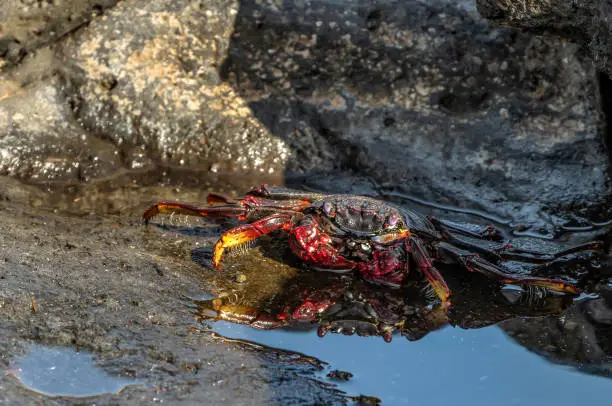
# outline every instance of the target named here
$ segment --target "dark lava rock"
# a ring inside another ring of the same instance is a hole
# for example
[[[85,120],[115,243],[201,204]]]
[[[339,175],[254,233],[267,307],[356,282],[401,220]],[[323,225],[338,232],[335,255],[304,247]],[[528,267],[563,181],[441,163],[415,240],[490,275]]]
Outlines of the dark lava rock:
[[[378,398],[373,396],[359,395],[360,396],[355,396],[350,399],[357,405],[360,406],[376,406],[381,404],[382,400]]]
[[[326,375],[331,379],[341,381],[349,381],[353,376],[353,374],[349,372],[345,371],[337,370],[332,370]]]
[[[0,68],[5,64],[17,64],[25,54],[41,47],[55,42],[86,24],[93,18],[99,15],[106,9],[115,5],[118,0],[3,0],[0,9]]]
[[[124,170],[156,169],[157,165],[181,167],[207,172],[250,173],[256,176],[275,176],[279,183],[289,152],[282,141],[275,137],[254,117],[246,104],[228,84],[221,83],[216,70],[224,58],[237,6],[231,2],[209,7],[200,2],[144,1],[137,4],[121,4],[111,10],[93,6],[98,17],[88,26],[57,38],[61,45],[39,48],[49,42],[37,42],[25,32],[17,30],[13,21],[20,12],[10,8],[4,17],[14,42],[0,41],[0,82],[0,172],[32,182],[66,180],[87,181],[104,178]],[[31,52],[18,67],[11,64],[18,42]],[[55,14],[57,25],[68,9],[81,7],[68,2]]]
[[[20,62],[25,55],[25,50],[20,46],[20,42],[16,39],[12,37],[2,37],[0,40],[0,58],[3,58],[5,62],[12,63],[16,63]]]
[[[327,171],[352,171],[380,184],[431,200],[491,211],[511,219],[542,225],[552,218],[542,210],[582,210],[605,206],[610,192],[607,173],[609,164],[603,143],[604,127],[596,73],[591,61],[580,56],[577,46],[560,41],[538,38],[512,30],[496,28],[452,2],[387,1],[341,4],[317,0],[306,5],[286,2],[284,7],[244,2],[240,8],[224,74],[267,126],[293,148],[288,169],[294,172]]]
[[[562,315],[531,319],[516,319],[503,322],[499,325],[505,332],[522,346],[542,356],[548,360],[555,363],[570,365],[581,371],[609,377],[612,376],[612,302],[608,293],[607,297],[588,300],[578,304],[565,311]]]
[[[500,24],[520,28],[539,33],[546,33],[574,39],[579,42],[589,50],[599,69],[612,75],[612,21],[610,17],[612,13],[612,3],[608,0],[586,0],[580,1],[554,0],[477,0],[478,8],[483,17]]]

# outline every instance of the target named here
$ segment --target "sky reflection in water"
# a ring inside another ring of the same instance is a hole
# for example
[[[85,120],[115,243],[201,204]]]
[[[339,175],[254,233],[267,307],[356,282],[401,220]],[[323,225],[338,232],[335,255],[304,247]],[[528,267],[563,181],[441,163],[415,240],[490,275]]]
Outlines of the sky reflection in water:
[[[86,351],[77,352],[73,348],[55,347],[48,347],[34,343],[27,354],[17,359],[15,365],[18,371],[16,375],[24,386],[39,393],[51,396],[83,397],[118,392],[126,386],[138,383],[136,380],[113,376],[109,375],[96,365],[92,354]]]
[[[214,323],[214,330],[227,337],[243,339],[273,347],[301,352],[329,363],[331,368],[353,372],[354,378],[339,387],[352,395],[364,394],[380,397],[384,404],[491,406],[489,405],[572,405],[586,401],[593,404],[607,404],[612,390],[612,379],[582,373],[571,367],[552,364],[513,342],[496,325],[472,331],[449,327],[431,333],[420,341],[411,342],[397,335],[389,345],[380,337],[363,337],[328,334],[323,338],[318,338],[315,331],[300,332],[279,330],[266,331],[222,321]]]

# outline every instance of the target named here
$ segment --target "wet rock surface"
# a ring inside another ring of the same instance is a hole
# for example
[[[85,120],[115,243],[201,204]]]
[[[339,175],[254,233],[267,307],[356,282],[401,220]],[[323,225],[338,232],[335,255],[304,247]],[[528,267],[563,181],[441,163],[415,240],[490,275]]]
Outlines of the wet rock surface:
[[[608,288],[600,298],[583,302],[571,308],[560,317],[548,317],[535,320],[512,320],[503,322],[499,325],[512,338],[523,346],[552,362],[573,366],[586,372],[609,377],[612,376],[612,308]]]
[[[238,5],[234,1],[215,2],[163,1],[120,4],[67,42],[62,52],[64,60],[69,61],[66,74],[75,100],[75,114],[89,131],[100,134],[123,147],[125,164],[132,169],[150,168],[153,163],[210,171],[272,173],[282,171],[289,154],[282,141],[274,137],[251,113],[248,107],[231,86],[221,81],[217,72],[225,56]]]
[[[115,5],[118,1],[112,0],[4,0],[0,12],[0,66],[13,65],[21,61],[28,53],[36,51],[40,47],[54,43],[86,24],[105,10]]]
[[[32,182],[51,181],[76,183],[106,176],[115,172],[122,165],[118,149],[110,143],[88,133],[73,119],[71,111],[63,99],[57,78],[52,78],[47,81],[23,88],[8,80],[3,83],[9,88],[4,90],[10,92],[0,104],[0,124],[5,130],[0,138],[1,159],[0,173]],[[45,56],[41,55],[28,63],[37,64]]]
[[[477,0],[478,9],[482,16],[494,22],[523,29],[533,32],[551,34],[575,40],[587,49],[601,71],[606,71],[608,75],[612,73],[612,35],[611,37],[612,27],[609,17],[612,12],[612,4],[607,0],[591,0],[576,2],[570,2],[561,0],[549,1],[540,0],[532,1],[520,0],[516,1],[500,0]]]
[[[225,55],[237,6],[231,2],[208,6],[199,2],[143,1],[142,4],[122,3],[100,15],[85,27],[58,41],[50,48],[45,47],[29,53],[17,69],[8,63],[7,52],[1,79],[5,85],[0,90],[0,110],[4,145],[0,160],[0,173],[19,176],[26,180],[36,182],[59,180],[54,172],[65,172],[66,168],[57,164],[57,149],[75,157],[83,156],[73,151],[81,148],[92,152],[75,163],[82,171],[80,180],[88,181],[108,177],[124,170],[150,170],[158,165],[184,167],[205,172],[240,172],[281,175],[289,153],[282,141],[273,136],[251,113],[248,107],[229,85],[220,81],[217,70]],[[34,94],[41,88],[54,96],[30,101],[31,110],[15,112],[14,104],[24,105],[22,93]],[[42,139],[33,133],[42,133],[54,139],[52,150],[41,150]],[[57,114],[47,118],[35,109],[54,109]],[[31,126],[25,135],[18,122],[21,117]],[[96,139],[101,151],[86,145]],[[114,153],[115,157],[106,156],[104,150]],[[103,160],[105,168],[98,168]]]

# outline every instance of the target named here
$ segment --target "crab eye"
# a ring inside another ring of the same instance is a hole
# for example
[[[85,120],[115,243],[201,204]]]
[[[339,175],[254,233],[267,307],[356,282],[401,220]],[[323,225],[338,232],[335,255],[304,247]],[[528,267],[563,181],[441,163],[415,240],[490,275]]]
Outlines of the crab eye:
[[[361,243],[360,247],[362,251],[370,251],[371,247],[370,244],[366,243]]]
[[[351,240],[350,239],[347,243],[347,245],[351,248],[355,247],[356,244],[355,241]]]
[[[332,202],[326,201],[323,205],[323,209],[326,214],[331,217],[334,217],[335,215],[335,211],[331,203]]]

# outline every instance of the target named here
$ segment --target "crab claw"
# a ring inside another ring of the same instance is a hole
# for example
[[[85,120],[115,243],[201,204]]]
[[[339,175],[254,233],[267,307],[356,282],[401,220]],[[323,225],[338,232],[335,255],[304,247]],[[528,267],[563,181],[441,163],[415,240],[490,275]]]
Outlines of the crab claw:
[[[355,263],[343,257],[336,248],[333,248],[331,238],[326,234],[321,232],[312,221],[308,221],[291,229],[290,236],[290,244],[293,251],[304,261],[319,269],[339,272],[351,270],[355,268]]]
[[[236,305],[223,305],[217,311],[219,320],[223,320],[238,324],[245,324],[255,328],[267,330],[272,329],[276,329],[287,325],[287,321],[273,316],[267,313],[260,313],[257,309],[249,307]]]
[[[216,243],[214,247],[212,262],[212,266],[219,271],[221,267],[221,259],[226,248],[232,248],[245,245],[254,240],[258,237],[263,234],[260,230],[250,224],[240,226],[230,230],[222,234],[220,239]]]
[[[293,215],[285,213],[278,213],[249,224],[245,224],[229,230],[223,233],[215,245],[212,260],[212,265],[215,269],[220,270],[222,257],[225,249],[239,247],[249,243],[257,238],[280,228],[289,227]]]

